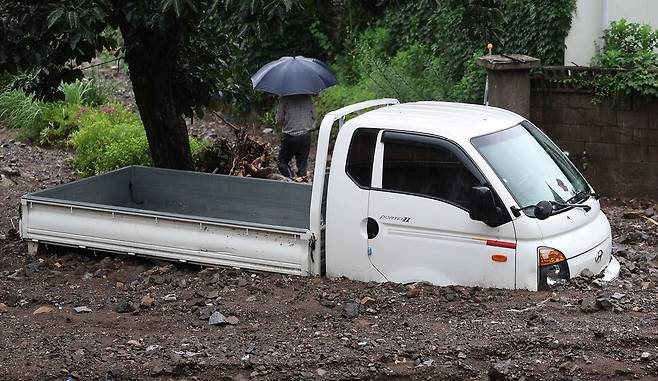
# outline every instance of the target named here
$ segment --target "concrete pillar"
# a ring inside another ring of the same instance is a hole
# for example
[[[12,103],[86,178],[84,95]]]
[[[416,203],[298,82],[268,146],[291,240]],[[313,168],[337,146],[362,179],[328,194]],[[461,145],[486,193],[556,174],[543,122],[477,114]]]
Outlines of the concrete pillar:
[[[487,104],[491,106],[503,108],[514,112],[527,118],[530,118],[530,70],[540,66],[540,60],[529,56],[517,54],[507,54],[503,55],[488,55],[478,59],[478,64],[487,70],[488,86],[488,95]]]

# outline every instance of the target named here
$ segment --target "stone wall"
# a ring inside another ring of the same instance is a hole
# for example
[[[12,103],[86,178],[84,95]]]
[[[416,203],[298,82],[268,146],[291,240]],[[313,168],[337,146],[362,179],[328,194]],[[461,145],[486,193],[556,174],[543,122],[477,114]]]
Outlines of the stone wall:
[[[608,196],[649,197],[658,199],[658,99],[649,100],[639,97],[629,97],[615,101],[609,100],[593,105],[591,94],[570,89],[549,89],[533,88],[531,92],[531,113],[530,120],[547,133],[563,150],[568,151],[571,159],[579,168],[598,193]]]

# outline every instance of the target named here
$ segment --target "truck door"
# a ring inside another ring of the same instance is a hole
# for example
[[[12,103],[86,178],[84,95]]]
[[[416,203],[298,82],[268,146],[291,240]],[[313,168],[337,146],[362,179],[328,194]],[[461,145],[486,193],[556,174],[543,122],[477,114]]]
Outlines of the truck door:
[[[423,280],[439,285],[459,284],[511,288],[515,288],[515,269],[516,239],[512,221],[497,227],[490,227],[483,223],[469,219],[470,190],[474,186],[485,185],[486,181],[474,164],[458,146],[446,140],[426,135],[393,131],[384,131],[379,133],[375,154],[372,184],[368,201],[368,253],[371,264],[389,281],[405,283]]]
[[[348,127],[340,130],[337,139],[332,159],[328,185],[327,202],[326,246],[327,250],[326,261],[326,275],[331,276],[346,276],[352,279],[368,281],[372,280],[385,281],[381,274],[373,268],[368,258],[368,250],[366,229],[368,218],[368,199],[370,192],[375,149],[379,133],[379,129],[365,128],[355,128]]]

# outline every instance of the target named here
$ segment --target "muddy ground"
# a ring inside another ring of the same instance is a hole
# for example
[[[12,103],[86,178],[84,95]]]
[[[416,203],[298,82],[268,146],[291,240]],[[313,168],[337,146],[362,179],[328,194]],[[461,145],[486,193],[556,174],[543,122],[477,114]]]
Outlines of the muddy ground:
[[[604,208],[612,220],[616,254],[623,263],[621,279],[603,289],[590,279],[578,281],[555,293],[364,283],[341,279],[300,278],[271,274],[156,263],[147,260],[49,248],[34,258],[26,256],[26,245],[16,237],[19,197],[25,193],[74,179],[66,161],[67,151],[39,148],[14,141],[12,131],[0,130],[0,159],[3,176],[0,191],[0,370],[3,379],[63,380],[70,376],[79,379],[131,380],[138,379],[397,379],[597,379],[653,379],[658,377],[658,293],[655,288],[658,275],[658,227],[647,218],[655,221],[652,201],[603,199]],[[217,310],[235,324],[209,325],[209,316]],[[87,307],[90,312],[75,312],[74,307]]]
[[[603,206],[613,225],[614,252],[623,264],[620,279],[609,285],[599,286],[595,279],[582,279],[554,292],[532,292],[456,287],[364,283],[341,279],[301,278],[272,274],[164,263],[144,259],[49,248],[30,258],[25,245],[16,235],[20,195],[75,179],[66,161],[67,150],[38,148],[15,141],[13,132],[0,129],[0,342],[0,374],[3,380],[67,380],[144,380],[193,379],[200,380],[293,379],[440,379],[547,380],[658,379],[658,238],[653,200],[602,199]],[[211,129],[199,127],[198,134],[225,133],[219,120]],[[210,325],[208,320],[221,320],[220,312],[227,323]]]

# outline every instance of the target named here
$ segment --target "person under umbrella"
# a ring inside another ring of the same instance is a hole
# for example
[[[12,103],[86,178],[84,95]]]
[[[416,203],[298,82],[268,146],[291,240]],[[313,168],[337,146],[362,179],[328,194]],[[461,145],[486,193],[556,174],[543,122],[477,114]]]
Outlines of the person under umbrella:
[[[279,103],[277,113],[277,124],[282,128],[281,143],[278,159],[278,168],[282,175],[290,178],[306,176],[308,159],[311,141],[311,132],[316,120],[316,113],[311,96],[337,83],[336,78],[326,65],[320,61],[315,59],[299,56],[295,57],[283,57],[262,67],[251,79],[255,89],[272,93],[279,96]],[[297,168],[296,175],[291,169],[290,162],[294,156]]]

